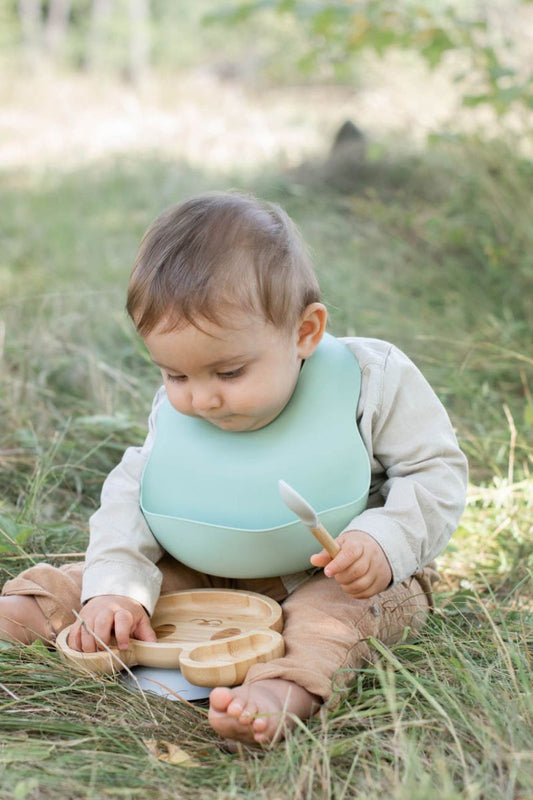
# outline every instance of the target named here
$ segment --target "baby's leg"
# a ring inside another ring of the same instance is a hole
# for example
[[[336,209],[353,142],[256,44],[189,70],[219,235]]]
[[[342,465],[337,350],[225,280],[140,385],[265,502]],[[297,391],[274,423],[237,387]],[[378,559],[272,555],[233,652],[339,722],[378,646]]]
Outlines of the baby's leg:
[[[53,641],[61,630],[75,622],[75,612],[79,612],[82,584],[83,562],[64,565],[58,569],[46,563],[39,564],[24,571],[4,585],[0,599],[0,639],[13,640],[28,644],[38,638],[42,638]],[[166,592],[192,588],[205,587],[211,585],[208,578],[180,564],[170,557],[165,557],[157,564],[162,573],[162,590]]]
[[[219,687],[212,691],[210,701],[210,723],[225,738],[250,742],[265,742],[281,738],[286,730],[294,726],[294,717],[309,718],[336,691],[339,700],[342,690],[353,682],[357,669],[372,657],[366,639],[374,637],[389,645],[399,641],[407,627],[419,628],[426,619],[430,603],[429,594],[430,582],[413,578],[370,599],[360,600],[348,597],[334,581],[319,573],[294,592],[283,605],[285,623],[284,632],[286,651],[284,657],[251,667],[243,686],[231,689]]]
[[[29,644],[38,638],[45,639],[50,638],[51,630],[45,616],[34,597],[28,596],[9,596],[0,598],[0,640],[17,641],[23,644]]]
[[[0,639],[17,640],[27,645],[38,638],[53,640],[60,630],[75,621],[74,610],[79,610],[83,564],[67,564],[59,569],[43,562],[22,572],[15,578],[6,582],[0,600]]]

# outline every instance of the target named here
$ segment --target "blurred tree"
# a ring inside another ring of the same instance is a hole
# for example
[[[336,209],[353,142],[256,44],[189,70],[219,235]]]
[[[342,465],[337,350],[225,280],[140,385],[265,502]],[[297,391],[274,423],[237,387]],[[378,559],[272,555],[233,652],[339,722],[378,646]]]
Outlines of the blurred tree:
[[[44,62],[68,69],[104,72],[109,76],[139,81],[149,68],[167,71],[199,66],[211,69],[218,75],[254,78],[261,74],[261,79],[283,83],[293,79],[297,71],[294,65],[295,48],[302,52],[306,41],[295,23],[273,12],[267,19],[250,19],[243,31],[240,26],[204,25],[204,17],[220,8],[220,0],[74,0],[0,0],[0,66],[18,70],[22,55],[31,68],[38,69]]]
[[[464,82],[463,101],[468,105],[488,103],[501,115],[518,102],[533,110],[533,64],[529,47],[529,63],[520,63],[512,34],[507,37],[502,22],[506,22],[521,9],[531,4],[533,0],[493,0],[489,2],[450,0],[338,0],[250,0],[225,5],[208,17],[208,22],[222,22],[228,25],[245,22],[258,13],[277,13],[295,18],[306,34],[309,44],[307,51],[300,60],[300,68],[312,74],[328,71],[340,80],[345,76],[354,58],[365,49],[370,49],[381,55],[391,48],[416,50],[432,68],[440,64],[446,54],[455,51],[464,63],[455,80]]]
[[[89,70],[94,69],[104,61],[103,55],[105,48],[107,36],[107,30],[113,8],[113,0],[92,0],[90,11],[90,19],[84,61],[84,66]]]
[[[45,26],[44,37],[46,50],[54,56],[59,55],[64,45],[68,29],[71,7],[71,0],[49,0],[48,9],[48,13]]]
[[[29,65],[35,67],[45,54],[53,58],[58,57],[64,44],[68,29],[71,6],[71,0],[49,0],[44,6],[41,0],[19,0],[18,7],[21,35],[26,58]]]
[[[21,35],[25,59],[29,67],[34,67],[41,53],[42,43],[42,12],[40,0],[19,0],[18,7]]]
[[[150,64],[150,35],[151,13],[150,0],[91,0],[90,17],[84,61],[85,68],[89,70],[101,70],[109,67],[117,69],[123,77],[130,82],[138,84],[147,74]]]
[[[78,63],[88,70],[104,70],[112,63],[122,75],[132,82],[139,82],[146,73],[149,66],[149,41],[151,18],[150,0],[19,0],[17,6],[20,35],[26,63],[32,69],[40,68],[44,59],[57,64],[64,62],[67,44],[75,40],[80,54]]]
[[[148,71],[149,61],[149,38],[150,4],[149,0],[130,0],[129,6],[130,14],[129,65],[129,79],[134,83],[139,83]]]

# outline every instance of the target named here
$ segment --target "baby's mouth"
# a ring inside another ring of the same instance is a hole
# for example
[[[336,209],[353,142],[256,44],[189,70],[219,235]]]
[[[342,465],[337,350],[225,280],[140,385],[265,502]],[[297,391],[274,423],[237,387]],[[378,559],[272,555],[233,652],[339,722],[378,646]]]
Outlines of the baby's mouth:
[[[201,418],[206,421],[212,424],[217,425],[223,424],[227,422],[232,419],[233,419],[234,415],[232,414],[227,414],[227,415],[215,417],[216,416],[206,415],[207,416],[202,415]]]

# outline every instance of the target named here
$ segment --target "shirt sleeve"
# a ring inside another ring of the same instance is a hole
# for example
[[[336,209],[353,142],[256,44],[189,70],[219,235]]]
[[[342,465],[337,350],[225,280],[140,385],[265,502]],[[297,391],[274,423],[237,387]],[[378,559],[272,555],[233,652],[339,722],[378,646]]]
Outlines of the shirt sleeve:
[[[163,386],[155,397],[149,419],[148,435],[142,447],[129,447],[118,466],[111,471],[103,485],[100,508],[90,517],[90,540],[86,555],[82,589],[82,603],[95,596],[108,594],[123,595],[139,601],[151,615],[159,596],[162,575],[155,564],[165,553],[152,534],[140,509],[140,488],[142,474],[153,444],[155,433],[155,421],[158,408],[165,395]]]
[[[351,346],[352,352],[358,356],[362,370],[362,388],[358,409],[358,426],[370,457],[372,473],[368,508],[351,521],[346,530],[362,530],[377,540],[386,554],[391,566],[394,583],[401,582],[424,567],[441,552],[456,529],[465,505],[467,478],[467,461],[459,446],[449,418],[441,402],[419,370],[405,355],[392,345],[374,340],[363,340],[372,343],[362,348]]]

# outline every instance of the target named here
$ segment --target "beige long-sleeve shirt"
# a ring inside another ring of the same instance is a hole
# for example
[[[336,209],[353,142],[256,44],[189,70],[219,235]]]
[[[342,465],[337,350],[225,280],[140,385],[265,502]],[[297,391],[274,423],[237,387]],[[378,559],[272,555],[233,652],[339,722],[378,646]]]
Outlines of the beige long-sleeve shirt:
[[[395,583],[402,581],[432,561],[444,548],[457,526],[465,504],[467,473],[466,459],[459,447],[447,413],[434,392],[415,365],[398,349],[383,340],[355,338],[343,339],[358,360],[362,376],[361,392],[357,408],[357,424],[369,456],[371,467],[371,484],[367,508],[345,528],[365,531],[378,541],[390,562]],[[82,603],[95,595],[112,594],[124,595],[137,600],[151,613],[159,596],[161,575],[155,563],[165,554],[148,527],[139,505],[141,476],[154,442],[157,411],[166,394],[163,386],[154,398],[147,437],[142,447],[128,447],[119,465],[108,476],[103,487],[100,507],[90,519],[90,537],[83,582]],[[298,576],[287,576],[287,585],[298,585]]]

